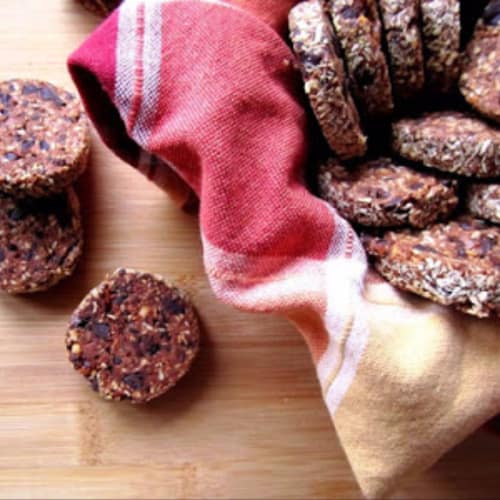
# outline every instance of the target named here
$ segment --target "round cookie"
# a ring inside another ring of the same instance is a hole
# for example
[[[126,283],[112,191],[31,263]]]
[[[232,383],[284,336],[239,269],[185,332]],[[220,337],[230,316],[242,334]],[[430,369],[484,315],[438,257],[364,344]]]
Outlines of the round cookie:
[[[82,251],[83,239],[79,203],[75,192],[70,188],[66,193],[43,199],[15,199],[8,195],[0,193],[0,289],[12,293],[28,293],[46,290],[73,273]]]
[[[98,15],[104,17],[110,14],[113,10],[119,6],[122,0],[75,0],[88,10]]]
[[[423,50],[422,41],[419,26],[419,0],[379,0],[379,5],[382,18],[390,66],[394,96],[399,102],[416,97],[423,88],[425,80]]]
[[[500,175],[500,131],[471,116],[452,111],[428,113],[417,119],[403,119],[393,124],[392,129],[393,135],[392,146],[394,151],[404,158],[421,163],[426,166],[461,175],[481,178],[494,177]]]
[[[332,150],[342,159],[347,159],[364,155],[366,151],[366,139],[361,129],[359,116],[349,91],[341,55],[330,23],[319,0],[312,0],[297,4],[290,12],[289,19],[290,36],[304,82],[304,88],[324,136]]]
[[[447,306],[452,306],[464,312],[480,317],[496,316],[500,315],[500,228],[466,216],[455,221],[435,225],[423,231],[404,230],[399,232],[390,231],[379,237],[364,235],[362,239],[367,253],[373,258],[375,267],[385,279],[398,288],[412,292]]]
[[[464,66],[459,83],[460,90],[467,102],[480,113],[493,120],[500,123],[500,0],[494,0],[488,4],[484,11],[482,18],[477,23],[473,37],[467,47]]]
[[[381,22],[375,0],[327,0],[327,6],[339,41],[342,49],[349,77],[351,91],[361,113],[370,118],[387,115],[391,113],[394,108],[388,67],[381,41]]]
[[[500,225],[500,184],[496,183],[497,184],[473,184],[468,188],[466,204],[469,212],[478,217]]]
[[[72,315],[66,338],[66,344],[70,360],[78,371],[87,378],[92,388],[107,400],[130,400],[135,403],[147,402],[166,392],[184,376],[190,367],[199,347],[199,326],[193,306],[182,291],[168,283],[160,276],[119,268],[86,296]]]
[[[428,86],[434,91],[445,93],[455,86],[460,70],[460,0],[420,0],[422,23],[422,31],[424,46],[426,77]]]
[[[450,215],[458,204],[456,180],[440,179],[428,173],[422,173],[407,167],[396,164],[388,158],[380,158],[348,168],[344,167],[335,158],[320,167],[319,176],[320,196],[334,206],[343,217],[354,223],[371,227],[399,227],[407,225],[421,228]]]
[[[0,82],[0,190],[18,197],[43,197],[64,191],[69,186],[80,176],[86,167],[89,149],[89,125],[80,101],[72,94],[49,83],[35,80],[12,80]]]

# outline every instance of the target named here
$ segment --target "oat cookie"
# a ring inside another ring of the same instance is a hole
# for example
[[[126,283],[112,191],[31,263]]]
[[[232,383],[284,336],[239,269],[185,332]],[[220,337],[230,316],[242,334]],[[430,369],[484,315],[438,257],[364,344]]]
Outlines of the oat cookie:
[[[312,0],[297,4],[290,12],[289,19],[290,36],[304,82],[304,88],[323,133],[332,150],[342,159],[347,159],[363,155],[366,151],[366,138],[361,130],[359,116],[349,91],[342,60],[332,28],[319,0]]]
[[[393,109],[392,91],[387,62],[381,44],[381,22],[375,0],[327,0],[327,7],[332,19],[334,27],[342,49],[349,77],[351,90],[360,112],[370,118],[390,114]]]
[[[392,78],[393,91],[396,99],[400,101],[407,99],[412,99],[418,95],[423,88],[425,80],[422,42],[419,27],[419,0],[379,0]]]
[[[426,166],[461,175],[482,178],[500,176],[500,131],[471,116],[452,111],[427,113],[416,119],[403,119],[393,124],[393,150],[404,158],[421,163]]]
[[[460,0],[420,0],[422,23],[422,31],[424,46],[426,78],[430,89],[443,93],[448,92],[455,84],[458,78],[460,69]]]
[[[500,225],[500,184],[489,184],[479,183],[469,186],[467,194],[467,207],[470,213],[478,217]]]
[[[169,284],[160,276],[119,268],[85,297],[72,316],[66,338],[66,345],[70,360],[78,371],[87,378],[92,388],[107,400],[129,400],[135,403],[147,402],[163,394],[176,384],[188,371],[199,349],[199,326],[195,311],[189,300],[181,290]]]
[[[408,167],[399,165],[388,158],[382,158],[362,163],[354,167],[345,168],[334,157],[320,167],[319,176],[320,196],[334,206],[343,217],[354,223],[371,227],[399,227],[408,225],[421,228],[446,217],[454,210],[458,202],[456,180],[440,179],[428,173],[422,173]]]
[[[376,269],[394,286],[417,294],[447,306],[451,305],[460,310],[479,317],[500,316],[500,228],[466,216],[455,221],[435,225],[423,231],[404,230],[399,232],[390,231],[380,237],[364,236],[363,241],[368,254],[373,257]]]
[[[73,273],[82,251],[83,239],[79,203],[75,192],[70,188],[66,193],[43,199],[25,199],[17,200],[8,195],[0,193],[0,289],[12,293],[28,293],[46,290]]]
[[[122,0],[75,0],[82,5],[88,10],[97,14],[104,17],[110,14],[113,10],[119,6]]]
[[[41,197],[61,192],[73,183],[86,167],[89,148],[89,125],[80,101],[72,94],[49,83],[35,80],[11,80],[0,83],[0,190],[16,196]]]
[[[460,90],[467,102],[479,112],[485,116],[500,123],[500,0],[494,0],[488,4],[484,11],[482,18],[478,21],[473,37],[467,48],[465,61],[459,84]]]

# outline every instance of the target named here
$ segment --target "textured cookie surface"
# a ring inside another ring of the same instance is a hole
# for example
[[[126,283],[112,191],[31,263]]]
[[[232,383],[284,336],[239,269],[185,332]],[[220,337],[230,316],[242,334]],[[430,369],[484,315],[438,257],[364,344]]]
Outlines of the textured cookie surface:
[[[364,236],[363,241],[368,254],[373,257],[376,269],[393,285],[404,290],[410,291],[445,305],[450,305],[470,314],[480,317],[496,316],[500,315],[500,228],[466,216],[448,223],[437,224],[426,230],[420,231],[403,230],[399,232],[389,231],[381,237]]]
[[[79,3],[83,5],[86,9],[99,15],[104,17],[110,14],[115,8],[119,6],[122,0],[75,0]]]
[[[80,102],[74,95],[49,83],[33,80],[11,80],[0,83],[0,190],[18,196],[42,197],[64,191],[85,170],[89,149],[89,125]]]
[[[348,88],[347,79],[339,49],[336,44],[332,26],[323,10],[321,3],[317,0],[297,4],[290,12],[289,19],[290,36],[304,82],[304,88],[323,133],[330,147],[341,158],[346,159],[364,155],[366,149],[366,138],[362,132],[358,113]]]
[[[337,36],[341,45],[349,76],[351,89],[359,110],[363,114],[369,117],[373,117],[390,114],[393,109],[392,93],[388,67],[381,43],[381,24],[375,0],[328,0],[327,7],[330,13]]]
[[[467,193],[467,207],[470,213],[476,216],[494,223],[500,224],[500,184],[475,184],[470,186]]]
[[[199,326],[193,306],[182,291],[166,282],[158,276],[125,269],[118,269],[85,297],[72,316],[66,339],[66,344],[70,359],[76,369],[87,378],[93,389],[109,400],[130,400],[135,403],[146,402],[166,392],[188,371],[199,348]]]
[[[481,178],[488,177],[494,177],[500,175],[500,131],[473,117],[456,112],[449,111],[426,114],[416,119],[403,119],[393,124],[393,150],[404,158],[421,163],[426,166],[462,175]]]
[[[0,289],[12,293],[26,293],[46,290],[71,274],[75,268],[82,251],[83,239],[79,205],[76,195],[71,188],[67,193],[44,199],[27,199],[17,200],[8,195],[0,194]]]
[[[413,98],[422,90],[425,81],[423,51],[422,41],[419,26],[420,17],[418,0],[378,0],[382,17],[392,79],[392,83],[395,96],[400,101]]]
[[[424,46],[426,76],[428,85],[432,89],[443,93],[449,91],[455,84],[459,75],[460,67],[460,0],[421,0],[422,30]]]
[[[320,196],[338,209],[342,216],[357,224],[374,227],[398,227],[408,225],[416,227],[424,227],[440,219],[447,217],[455,208],[458,202],[456,192],[457,184],[455,180],[441,179],[429,174],[419,172],[407,167],[396,164],[388,158],[382,158],[346,168],[335,159],[331,159],[320,168],[319,177]]]
[[[473,37],[467,47],[466,58],[460,80],[459,87],[467,102],[479,112],[493,120],[500,122],[500,0],[496,0],[489,3],[476,26]]]

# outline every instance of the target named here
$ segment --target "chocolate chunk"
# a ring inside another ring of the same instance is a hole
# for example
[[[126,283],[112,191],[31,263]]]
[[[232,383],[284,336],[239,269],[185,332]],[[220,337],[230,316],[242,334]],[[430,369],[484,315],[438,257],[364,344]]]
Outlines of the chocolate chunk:
[[[8,211],[8,218],[11,220],[15,222],[20,220],[24,218],[26,214],[21,205],[19,205]]]
[[[5,93],[0,93],[0,103],[6,106],[7,106],[11,103],[12,99],[10,95]]]
[[[12,152],[8,152],[4,154],[4,158],[10,161],[14,161],[19,159],[19,157],[16,153]]]
[[[352,5],[353,6],[348,6],[343,8],[341,11],[341,16],[345,18],[346,19],[354,19],[358,18],[361,14],[362,13],[358,6]]]
[[[28,83],[23,86],[22,94],[25,95],[30,95],[36,93],[38,93],[40,90],[41,89],[37,86],[33,84]],[[13,91],[12,87],[11,90],[12,91]]]
[[[123,377],[123,382],[136,392],[136,390],[138,391],[142,389],[144,385],[144,376],[140,373],[134,373],[132,374],[128,374]]]
[[[109,326],[105,323],[95,323],[93,327],[93,331],[96,336],[101,339],[105,340],[109,340],[110,336],[110,331]]]
[[[43,140],[42,139],[39,143],[39,146],[41,150],[48,151],[50,149],[50,145],[47,141]]]
[[[28,139],[30,140],[26,140],[22,141],[21,146],[23,154],[24,153],[28,152],[33,146],[35,144],[35,140],[33,139]]]
[[[185,312],[185,308],[181,301],[167,297],[162,300],[162,306],[163,310],[169,314],[175,314],[173,315],[182,314]]]
[[[40,91],[40,95],[43,100],[52,102],[56,105],[61,107],[65,105],[64,101],[58,96],[54,90],[47,86],[43,86]]]

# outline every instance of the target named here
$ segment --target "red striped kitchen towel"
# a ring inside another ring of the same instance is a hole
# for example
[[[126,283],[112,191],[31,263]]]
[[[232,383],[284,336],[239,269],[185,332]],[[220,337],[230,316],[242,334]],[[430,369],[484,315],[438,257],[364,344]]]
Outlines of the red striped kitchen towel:
[[[382,496],[402,478],[429,466],[448,449],[500,410],[500,338],[493,323],[462,317],[424,301],[406,298],[381,281],[365,279],[367,264],[363,250],[352,228],[327,204],[308,193],[303,179],[308,156],[308,120],[291,51],[280,35],[286,27],[286,13],[293,1],[251,0],[226,3],[216,0],[126,0],[69,59],[70,70],[95,126],[106,143],[115,153],[149,177],[182,205],[198,196],[205,268],[215,294],[223,301],[245,310],[282,313],[298,326],[310,348],[326,403],[355,474],[366,497]]]

